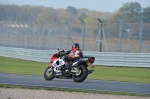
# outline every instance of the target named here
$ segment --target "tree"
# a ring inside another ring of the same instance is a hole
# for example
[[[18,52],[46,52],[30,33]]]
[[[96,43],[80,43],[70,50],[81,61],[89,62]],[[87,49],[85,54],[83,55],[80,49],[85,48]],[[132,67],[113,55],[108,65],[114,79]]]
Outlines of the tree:
[[[143,36],[143,37],[146,41],[146,39],[149,40],[150,40],[149,36],[150,38],[150,27],[149,29],[150,25],[150,22],[149,24],[150,20],[150,7],[145,7],[147,8],[143,8],[143,14],[142,12],[143,17],[142,17],[145,23],[144,23]]]
[[[141,17],[142,12],[142,8],[140,4],[137,2],[129,2],[131,3],[127,3],[123,4],[123,5],[119,10],[114,16],[114,17],[111,19],[116,20],[117,17],[123,19],[125,20],[123,21],[128,21],[135,20],[139,19],[136,17]]]
[[[66,10],[69,12],[70,12],[76,15],[78,12],[76,8],[72,6],[68,6]]]
[[[145,20],[150,21],[150,7],[145,7],[147,8],[143,8],[143,13],[142,13],[144,21]]]
[[[44,7],[44,10],[38,13],[37,11],[37,14],[36,21],[40,20],[43,21],[58,21],[57,14],[56,15],[56,10],[50,7],[46,7],[45,9]],[[39,11],[40,11],[40,10],[39,9]]]
[[[88,17],[88,13],[89,13],[88,9],[83,8],[78,10],[78,15],[79,19],[83,19],[84,20]]]
[[[141,5],[137,2],[133,2],[129,3],[126,3],[123,5],[124,6],[120,8],[119,11],[125,13],[130,13],[134,15],[135,14],[141,13],[142,9]]]

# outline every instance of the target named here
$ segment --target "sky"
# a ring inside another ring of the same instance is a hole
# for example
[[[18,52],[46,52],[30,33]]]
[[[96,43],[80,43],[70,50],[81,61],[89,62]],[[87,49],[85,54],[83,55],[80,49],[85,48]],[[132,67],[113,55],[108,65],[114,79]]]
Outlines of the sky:
[[[9,4],[26,5],[32,5],[37,6],[41,5],[42,6],[51,7],[55,9],[64,8],[65,10],[68,6],[72,6],[78,9],[83,8],[87,8],[89,10],[94,10],[102,12],[114,12],[116,11],[123,6],[123,4],[127,3],[127,2],[131,3],[129,2],[136,2],[141,3],[139,4],[143,7],[141,8],[150,7],[150,0],[0,0],[0,4]]]

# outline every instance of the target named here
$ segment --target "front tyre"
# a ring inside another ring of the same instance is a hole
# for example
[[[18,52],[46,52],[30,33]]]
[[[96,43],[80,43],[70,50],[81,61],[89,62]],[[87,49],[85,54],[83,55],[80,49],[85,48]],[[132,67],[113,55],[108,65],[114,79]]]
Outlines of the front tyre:
[[[73,80],[76,82],[82,82],[86,79],[88,75],[88,71],[87,67],[83,66],[82,64],[80,67],[79,65],[79,70],[82,72],[78,75],[73,75]]]
[[[47,80],[51,80],[55,78],[54,71],[52,67],[48,67],[45,71],[44,74],[44,78]]]

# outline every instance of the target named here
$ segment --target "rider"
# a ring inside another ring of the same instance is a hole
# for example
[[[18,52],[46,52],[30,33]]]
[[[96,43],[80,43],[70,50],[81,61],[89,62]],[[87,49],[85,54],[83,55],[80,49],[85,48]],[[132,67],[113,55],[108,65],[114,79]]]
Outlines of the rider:
[[[71,68],[71,66],[69,62],[69,60],[74,61],[81,58],[82,56],[83,58],[83,54],[78,43],[74,43],[72,47],[68,52],[67,50],[68,54],[66,55],[67,61],[66,62],[66,66],[69,72],[70,72]]]

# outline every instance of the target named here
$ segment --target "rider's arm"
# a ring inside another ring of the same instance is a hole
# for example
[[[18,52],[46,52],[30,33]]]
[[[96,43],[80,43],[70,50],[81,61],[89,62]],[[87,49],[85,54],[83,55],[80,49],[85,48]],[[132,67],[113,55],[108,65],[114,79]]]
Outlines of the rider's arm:
[[[80,56],[80,51],[78,50],[77,49],[72,57],[73,58],[79,58]]]
[[[68,54],[72,51],[69,50],[64,52],[66,53],[67,54]]]

